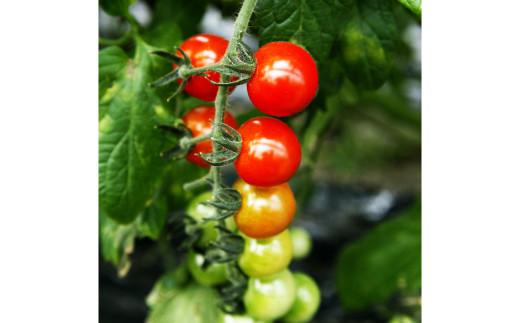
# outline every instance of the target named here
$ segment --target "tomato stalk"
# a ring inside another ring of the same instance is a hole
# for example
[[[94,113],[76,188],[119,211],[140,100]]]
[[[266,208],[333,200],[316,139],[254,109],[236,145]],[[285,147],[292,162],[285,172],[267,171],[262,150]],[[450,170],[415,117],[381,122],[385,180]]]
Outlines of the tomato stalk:
[[[222,310],[229,312],[236,312],[238,306],[236,300],[240,300],[243,292],[245,291],[245,277],[238,269],[237,258],[235,255],[235,260],[228,261],[230,286],[228,286],[228,295],[231,295],[231,291],[240,291],[234,293],[230,300],[222,302]],[[247,28],[250,19],[257,0],[245,0],[243,3],[237,18],[235,22],[232,36],[226,52],[226,56],[232,53],[236,53]],[[222,146],[218,141],[223,138],[223,121],[227,103],[228,95],[228,88],[225,86],[219,86],[215,102],[215,117],[212,130],[212,136],[213,152],[216,153],[222,150]],[[223,188],[221,181],[221,171],[219,166],[211,166],[210,174],[212,175],[213,187],[213,196],[216,197]],[[222,219],[218,221],[218,239],[216,245],[227,236],[229,236],[226,226],[225,221]],[[230,82],[231,76],[222,73],[221,78],[221,83],[225,84]],[[226,294],[225,289],[222,293]],[[243,247],[243,239],[242,241],[242,249]]]
[[[220,167],[234,162],[238,157],[242,148],[242,139],[237,130],[224,122],[229,91],[228,87],[247,82],[254,72],[256,65],[256,60],[252,50],[243,43],[242,39],[246,31],[257,0],[245,0],[235,22],[231,40],[222,59],[218,63],[194,69],[188,56],[179,48],[183,58],[163,51],[154,51],[149,53],[160,56],[173,62],[178,68],[149,85],[152,87],[165,85],[180,79],[184,80],[177,92],[185,86],[189,77],[202,74],[208,71],[213,71],[220,74],[220,80],[217,84],[207,77],[208,81],[218,86],[217,94],[215,100],[215,112],[211,130],[208,134],[200,135],[194,138],[192,132],[184,123],[171,126],[158,126],[162,129],[182,137],[176,146],[162,155],[167,158],[184,158],[192,149],[195,144],[210,139],[212,143],[213,153],[204,153],[198,155],[211,166],[209,172],[203,177],[184,185],[185,191],[210,183],[212,187],[212,199],[201,203],[217,209],[216,214],[203,220],[200,224],[192,223],[186,226],[185,231],[191,239],[189,243],[193,243],[201,226],[210,221],[217,221],[217,240],[211,243],[204,256],[205,261],[202,266],[206,268],[212,263],[227,263],[229,284],[222,289],[221,309],[226,312],[233,313],[240,311],[241,301],[247,286],[247,278],[238,267],[237,260],[243,252],[244,244],[244,239],[227,228],[225,219],[233,215],[241,208],[241,194],[236,190],[224,187],[222,183]]]
[[[247,29],[254,8],[258,0],[244,0],[234,25],[232,36],[228,47],[226,51],[226,55],[237,52],[237,48]],[[220,86],[218,90],[215,105],[216,110],[215,115],[215,121],[213,127],[213,138],[222,138],[222,127],[224,115],[226,108],[228,93],[227,87]],[[221,173],[218,167],[217,168],[213,175],[213,183],[214,181],[213,190],[215,195],[221,188]],[[225,74],[221,76],[221,83],[228,83],[230,80],[230,76]],[[213,151],[218,152],[221,148],[221,144],[216,143],[213,139]],[[213,169],[216,166],[212,166]]]

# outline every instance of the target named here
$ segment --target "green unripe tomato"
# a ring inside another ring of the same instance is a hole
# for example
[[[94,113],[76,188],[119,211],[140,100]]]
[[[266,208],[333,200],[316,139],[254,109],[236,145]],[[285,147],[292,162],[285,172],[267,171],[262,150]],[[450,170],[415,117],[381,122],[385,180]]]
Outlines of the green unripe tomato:
[[[291,235],[288,230],[284,230],[283,232],[273,237],[266,239],[255,239],[243,235],[245,242],[243,254],[239,258],[239,266],[246,275],[255,278],[265,278],[277,274],[288,266],[292,257],[293,251],[291,239]]]
[[[208,191],[201,194],[195,197],[188,205],[186,212],[192,218],[199,223],[203,221],[203,219],[216,215],[216,209],[211,206],[200,204],[201,202],[205,202],[212,199],[212,192]],[[198,247],[204,249],[208,247],[210,242],[217,240],[218,234],[217,229],[215,229],[216,221],[212,221],[205,224],[202,229],[201,236],[196,245]],[[234,220],[232,216],[225,219],[226,226],[230,231],[235,232],[237,228]]]
[[[415,321],[410,317],[406,315],[394,315],[389,322],[390,323],[415,323]]]
[[[226,314],[222,313],[219,320],[219,323],[270,323],[267,321],[262,321],[256,320],[249,316],[245,315],[238,315]]]
[[[320,295],[320,291],[317,285],[311,277],[302,273],[295,273],[293,275],[296,285],[296,298],[289,312],[283,317],[283,321],[292,323],[307,322],[312,319],[319,307],[321,297]]]
[[[249,278],[248,285],[244,298],[244,304],[248,314],[252,317],[258,320],[274,320],[281,317],[290,310],[296,296],[296,288],[294,279],[292,274],[288,269],[284,269],[283,271],[273,277],[261,279],[259,278]]]
[[[299,227],[290,228],[290,232],[292,241],[293,249],[293,259],[302,259],[308,256],[312,248],[312,239],[308,231],[303,228]]]
[[[204,256],[198,253],[193,250],[189,250],[187,257],[187,263],[188,269],[190,273],[194,280],[200,284],[207,286],[211,286],[220,284],[226,282],[227,278],[226,271],[226,264],[211,263],[205,270],[202,269],[202,265],[204,261]]]

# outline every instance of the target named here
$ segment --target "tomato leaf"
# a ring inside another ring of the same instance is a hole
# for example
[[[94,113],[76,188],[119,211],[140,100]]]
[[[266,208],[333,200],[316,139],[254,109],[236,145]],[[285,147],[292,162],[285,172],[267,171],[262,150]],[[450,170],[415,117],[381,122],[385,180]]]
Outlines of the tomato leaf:
[[[101,253],[106,261],[112,262],[117,267],[119,276],[125,276],[129,269],[131,264],[129,258],[129,254],[133,251],[134,241],[137,231],[136,227],[132,224],[128,225],[120,225],[104,215],[103,211],[99,211],[99,233]]]
[[[398,0],[399,2],[411,11],[420,18],[421,18],[422,11],[421,6],[422,0]]]
[[[336,269],[336,275],[339,295],[344,307],[350,310],[360,310],[379,302],[384,302],[396,291],[415,292],[419,290],[421,285],[421,205],[419,201],[408,210],[405,214],[381,224],[359,241],[344,248],[340,254]]]
[[[351,0],[342,1],[324,0],[260,0],[256,8],[256,19],[253,24],[259,28],[259,42],[261,46],[273,41],[288,41],[293,42],[306,48],[317,62],[323,61],[328,56],[340,22],[341,13],[350,6]]]
[[[397,27],[390,3],[384,0],[357,0],[351,10],[350,14],[347,18],[347,23],[345,32],[342,36],[343,48],[343,55],[345,62],[347,75],[352,82],[361,87],[370,90],[374,90],[383,85],[387,78],[391,67],[398,39],[398,34]]]
[[[206,1],[187,1],[157,0],[154,5],[153,10],[154,18],[150,27],[143,33],[143,39],[150,44],[165,49],[172,50],[174,45],[179,45],[184,39],[197,33],[199,23],[205,11]]]
[[[112,82],[116,79],[118,74],[125,68],[128,58],[124,51],[119,47],[115,46],[111,46],[104,49],[99,52],[99,99],[101,99],[106,93],[108,89],[112,87]]]
[[[165,275],[158,281],[151,292],[148,296],[146,302],[151,309],[146,322],[151,323],[173,322],[178,323],[196,323],[217,322],[219,317],[219,311],[216,305],[219,296],[216,290],[192,282],[186,285],[179,281],[182,272],[176,271]]]
[[[101,7],[102,7],[105,12],[113,16],[123,16],[123,17],[128,15],[128,9],[130,5],[136,1],[137,0],[100,0],[99,2]]]
[[[152,239],[157,239],[161,233],[165,225],[168,212],[167,189],[166,183],[164,181],[155,191],[151,204],[146,207],[142,214],[137,217],[136,222],[140,237],[148,237]]]
[[[162,131],[153,128],[160,124],[172,124],[174,119],[163,105],[161,100],[147,84],[152,81],[160,67],[158,62],[148,52],[153,49],[137,38],[135,54],[132,59],[124,57],[118,51],[117,58],[125,60],[125,67],[115,72],[115,70],[104,65],[109,59],[104,55],[110,55],[117,51],[111,48],[100,51],[100,70],[109,70],[105,75],[112,75],[113,80],[100,99],[99,106],[100,110],[99,133],[99,205],[106,215],[117,222],[124,224],[132,222],[144,209],[147,202],[152,196],[156,185],[169,163],[158,155],[171,145],[170,138]],[[116,60],[119,69],[120,61]]]

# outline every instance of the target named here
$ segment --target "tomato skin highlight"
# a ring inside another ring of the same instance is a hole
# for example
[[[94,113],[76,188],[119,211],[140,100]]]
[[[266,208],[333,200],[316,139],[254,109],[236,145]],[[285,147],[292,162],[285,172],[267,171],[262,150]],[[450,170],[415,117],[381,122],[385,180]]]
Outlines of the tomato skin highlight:
[[[302,273],[294,273],[293,276],[296,286],[296,298],[288,313],[282,318],[283,321],[289,323],[301,323],[310,321],[318,310],[321,299],[320,289],[311,277]]]
[[[238,263],[241,269],[247,276],[255,278],[266,278],[274,275],[280,272],[288,266],[292,257],[292,246],[291,235],[287,229],[281,233],[268,239],[254,239],[246,236],[245,239],[244,251],[240,257]]]
[[[275,276],[263,279],[257,278],[249,278],[248,285],[244,298],[244,304],[248,314],[256,319],[263,320],[274,320],[282,316],[289,311],[296,297],[296,285],[292,273],[287,269],[285,269]]]
[[[219,62],[224,56],[229,43],[228,40],[218,36],[209,34],[200,34],[191,37],[185,40],[180,47],[190,59],[191,63],[195,69]],[[218,86],[212,84],[202,76],[190,76],[190,78],[183,90],[190,95],[201,100],[208,101],[214,101],[218,90]],[[211,71],[205,73],[213,82],[220,82],[221,74]],[[184,57],[179,50],[175,54],[180,57]],[[173,63],[174,70],[178,66]],[[177,80],[180,85],[183,80]],[[233,88],[229,88],[229,93],[231,92]]]
[[[316,64],[312,57],[306,50],[299,46],[288,42],[272,42],[261,47],[255,54],[257,65],[254,73],[250,81],[247,85],[248,94],[254,106],[266,114],[279,117],[291,116],[303,110],[313,100],[318,88],[318,72]]]
[[[233,186],[242,196],[242,204],[240,209],[234,216],[235,222],[240,231],[247,236],[256,239],[266,239],[274,236],[280,233],[288,227],[294,217],[296,206],[295,198],[289,185],[285,183],[275,186],[267,188],[256,187],[246,183],[242,179],[238,179]]]
[[[242,138],[242,149],[238,158],[235,162],[235,167],[239,176],[246,182],[252,185],[260,187],[271,187],[288,181],[298,169],[301,159],[301,148],[298,139],[290,127],[280,120],[268,117],[258,117],[249,120],[242,125],[238,130]]]
[[[212,124],[210,120],[215,120],[215,108],[212,106],[200,106],[192,109],[185,113],[182,119],[185,124],[192,132],[194,138],[210,133],[212,130]],[[195,146],[186,157],[187,160],[192,163],[202,167],[208,168],[211,166],[203,160],[200,156],[196,156],[195,154],[205,154],[213,152],[213,148],[211,140],[208,139],[195,144]],[[224,123],[237,130],[238,128],[238,124],[233,116],[227,111],[224,113]]]

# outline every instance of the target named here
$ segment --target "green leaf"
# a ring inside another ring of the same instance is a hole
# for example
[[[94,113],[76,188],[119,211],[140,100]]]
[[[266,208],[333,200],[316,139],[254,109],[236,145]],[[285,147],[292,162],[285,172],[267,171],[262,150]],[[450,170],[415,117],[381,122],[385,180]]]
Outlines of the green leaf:
[[[420,18],[421,18],[422,11],[421,6],[422,1],[420,0],[398,0],[399,2],[411,11]]]
[[[154,14],[154,18],[150,27],[142,36],[150,44],[165,49],[171,50],[176,45],[180,45],[184,39],[198,33],[198,25],[204,13],[207,2],[199,0],[185,1],[157,0],[153,8]]]
[[[336,269],[336,273],[339,295],[344,307],[349,310],[361,310],[373,304],[387,301],[390,296],[397,291],[408,292],[417,292],[421,286],[421,205],[419,201],[404,214],[397,218],[381,224],[359,241],[344,248],[340,254]]]
[[[99,99],[101,99],[106,93],[108,89],[112,87],[112,82],[116,79],[118,74],[125,68],[128,58],[124,51],[119,47],[115,46],[111,46],[99,51]]]
[[[129,269],[131,264],[129,258],[129,254],[133,251],[134,245],[134,239],[136,236],[137,230],[135,225],[122,225],[118,224],[107,217],[100,210],[99,215],[99,235],[101,252],[105,260],[113,263],[117,267],[119,276],[125,276]]]
[[[259,30],[259,42],[260,46],[276,41],[286,41],[293,42],[306,48],[317,62],[323,61],[327,57],[329,53],[338,28],[339,18],[344,9],[348,7],[351,1],[315,0],[260,0],[256,8],[256,17],[255,24]]]
[[[152,239],[157,239],[161,233],[165,225],[168,213],[167,188],[166,184],[164,181],[156,190],[150,205],[146,207],[142,214],[137,217],[136,222],[140,237],[148,237]]]
[[[179,273],[173,272],[160,279],[147,298],[147,304],[152,308],[146,322],[151,323],[173,322],[178,323],[196,323],[217,322],[220,314],[216,304],[219,298],[217,291],[211,288],[197,284],[193,282],[183,286],[178,280]]]
[[[134,58],[126,60],[125,67],[116,73],[116,77],[100,99],[99,144],[99,205],[106,215],[117,222],[125,224],[131,222],[144,210],[145,206],[152,196],[157,183],[170,163],[159,156],[171,144],[171,139],[162,131],[153,128],[160,124],[171,124],[175,121],[154,90],[147,85],[155,78],[155,72],[161,69],[155,58],[147,53],[153,49],[137,38]],[[109,69],[104,65],[100,65],[100,70]]]
[[[343,46],[343,55],[345,62],[347,75],[352,82],[361,87],[370,90],[374,90],[383,85],[387,78],[391,67],[398,40],[398,34],[396,22],[389,2],[384,0],[357,0],[350,13],[346,27],[345,32],[342,36]]]
[[[113,16],[123,16],[123,17],[128,15],[128,10],[129,6],[135,2],[137,0],[100,0],[100,4],[104,11],[109,14]]]

